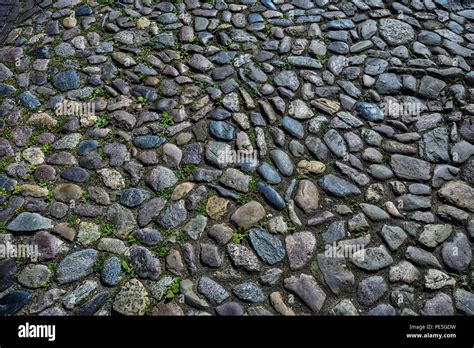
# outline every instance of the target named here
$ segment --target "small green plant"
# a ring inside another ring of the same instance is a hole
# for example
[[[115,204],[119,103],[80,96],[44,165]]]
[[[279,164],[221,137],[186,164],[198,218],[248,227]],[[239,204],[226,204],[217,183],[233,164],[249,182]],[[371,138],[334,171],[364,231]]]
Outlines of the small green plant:
[[[6,233],[6,228],[4,222],[0,222],[0,234],[2,234]]]
[[[362,90],[360,95],[360,99],[364,101],[370,101],[370,95],[368,91],[366,90]]]
[[[41,187],[47,187],[53,182],[49,180],[40,179],[36,181],[37,185]]]
[[[0,172],[4,172],[7,167],[11,164],[15,162],[15,161],[14,157],[9,156],[2,158],[2,160],[0,162]]]
[[[74,216],[70,216],[68,220],[70,225],[72,226],[76,226],[78,225],[80,221],[78,217]]]
[[[27,264],[29,263],[29,259],[28,258],[18,257],[16,258],[14,258],[17,268],[21,268]]]
[[[256,136],[255,132],[251,131],[248,134],[249,140],[253,142],[256,140]]]
[[[287,224],[288,228],[287,229],[288,233],[290,233],[290,234],[294,232],[295,232],[296,228],[295,224],[291,221],[288,221]]]
[[[211,87],[210,86],[207,82],[203,81],[195,81],[195,85],[203,92],[206,92],[207,88]]]
[[[56,275],[57,268],[58,270],[59,263],[55,261],[53,261],[49,263],[48,268],[54,276],[55,273]]]
[[[107,126],[108,122],[108,121],[107,117],[103,116],[98,116],[95,123],[95,128],[105,128]]]
[[[339,204],[345,205],[348,207],[354,212],[358,212],[360,209],[360,204],[357,200],[348,198],[349,199],[340,200],[336,202]]]
[[[180,232],[176,237],[176,242],[178,245],[182,245],[188,241],[189,239],[189,238],[188,234],[184,232]]]
[[[281,69],[286,70],[291,70],[292,68],[292,66],[286,59],[282,61],[280,65]]]
[[[40,286],[41,288],[45,288],[45,289],[50,287],[50,285],[51,285],[49,281],[45,281],[41,283]]]
[[[180,291],[180,284],[181,278],[179,277],[175,277],[166,289],[165,294],[165,298],[168,300],[170,300],[174,298]]]
[[[128,244],[131,246],[132,245],[138,244],[138,240],[134,237],[135,236],[129,235],[127,239],[128,240]]]
[[[107,91],[103,88],[101,87],[98,87],[94,88],[91,94],[90,98],[92,99],[97,97],[101,97],[105,96],[106,92]]]
[[[0,190],[0,195],[5,197],[9,197],[10,195],[10,194],[6,189],[2,188]]]
[[[54,196],[54,191],[50,189],[48,192],[47,196],[45,197],[45,201],[47,202],[51,202]]]
[[[241,244],[241,243],[244,239],[248,237],[248,234],[245,229],[246,228],[240,227],[233,233],[232,239],[233,243],[237,244]]]
[[[90,199],[90,195],[89,192],[85,191],[83,191],[80,198],[80,202],[85,203]]]
[[[45,154],[48,154],[52,149],[50,144],[44,144],[40,147],[41,151]]]
[[[352,230],[357,233],[362,233],[368,230],[368,227],[360,225],[356,225],[358,226],[354,226]]]
[[[330,39],[324,36],[320,36],[316,39],[318,39],[318,41],[320,41],[327,45],[330,43]]]
[[[163,258],[167,257],[171,251],[169,247],[165,246],[160,246],[160,247],[156,253],[157,256]]]
[[[327,57],[323,55],[316,55],[315,59],[321,64],[322,64],[326,63],[327,59]]]
[[[134,277],[135,277],[135,271],[131,265],[129,264],[127,260],[123,258],[121,261],[121,265],[124,272],[128,274],[129,276]]]
[[[109,224],[102,224],[101,226],[100,224],[99,231],[100,233],[105,236],[109,236],[113,235],[113,226]]]
[[[266,22],[264,27],[261,31],[264,35],[269,36],[273,35],[272,34],[272,28],[270,24]]]
[[[168,200],[170,199],[172,194],[174,190],[174,187],[167,187],[169,188],[165,188],[157,192],[157,195],[162,198]]]
[[[197,214],[206,216],[207,215],[206,206],[207,200],[203,199],[201,200],[200,200],[197,207],[195,211],[196,211]]]
[[[243,205],[249,202],[250,200],[249,196],[245,194],[240,194],[237,200],[237,204],[239,205]]]
[[[19,195],[21,192],[21,187],[19,185],[15,185],[13,188],[12,193],[11,191],[11,195]]]
[[[137,102],[141,104],[142,104],[146,103],[146,99],[142,96],[138,96],[137,98]]]
[[[194,164],[187,164],[183,166],[182,166],[176,170],[174,172],[177,178],[180,180],[186,179],[194,170],[196,167],[196,165]]]
[[[104,259],[102,258],[98,258],[93,267],[94,272],[98,272],[97,273],[101,272],[104,266]]]
[[[457,284],[462,287],[470,288],[474,282],[474,276],[472,276],[468,274],[461,275],[453,273],[447,272],[447,274],[455,279]]]
[[[157,122],[160,127],[164,129],[166,129],[171,126],[174,125],[174,118],[167,112],[163,112],[160,118]]]
[[[257,181],[255,179],[251,179],[249,183],[249,191],[252,192],[256,192],[257,190],[256,185],[257,187]]]

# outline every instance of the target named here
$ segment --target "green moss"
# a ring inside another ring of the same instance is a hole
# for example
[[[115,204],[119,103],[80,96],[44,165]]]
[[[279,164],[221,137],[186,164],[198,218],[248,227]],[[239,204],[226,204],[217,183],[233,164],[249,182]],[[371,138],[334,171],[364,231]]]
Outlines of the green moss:
[[[327,57],[323,55],[316,55],[315,59],[321,64],[325,64],[327,60]]]
[[[188,234],[184,232],[181,232],[177,234],[176,238],[176,242],[178,245],[182,245],[188,241],[189,239],[189,238]]]
[[[80,202],[85,203],[89,201],[90,197],[90,196],[89,192],[85,191],[83,191],[80,198]]]
[[[0,172],[4,172],[9,165],[15,162],[15,161],[14,157],[10,156],[9,156],[2,158],[0,161]]]
[[[240,194],[237,201],[238,205],[243,205],[251,201],[250,200],[250,199],[248,195],[244,194]]]
[[[196,166],[195,164],[187,164],[185,165],[184,165],[175,170],[174,173],[179,180],[181,180],[185,179],[190,175],[191,175],[194,170],[195,170]]]
[[[288,229],[287,228],[288,233],[292,233],[295,232],[296,228],[296,227],[292,221],[288,221],[287,223]]]
[[[95,123],[95,128],[105,128],[107,126],[108,122],[107,117],[103,116],[98,116]]]
[[[160,246],[160,247],[156,253],[157,256],[163,258],[167,257],[171,251],[169,247],[165,246]]]
[[[97,88],[94,88],[89,98],[92,99],[99,97],[102,97],[106,95],[106,90],[104,88],[100,87],[95,87]]]
[[[53,261],[48,264],[48,268],[54,276],[55,273],[56,275],[56,272],[59,266],[59,263],[55,261]]]
[[[102,224],[101,226],[100,224],[99,231],[100,233],[105,236],[109,236],[113,235],[113,230],[114,230],[112,225],[110,224]]]
[[[133,245],[138,244],[138,240],[134,237],[135,236],[129,235],[127,239],[128,243],[130,246]]]
[[[165,188],[157,192],[157,195],[162,198],[168,200],[170,199],[172,194],[174,190],[174,187],[167,187],[169,188]]]

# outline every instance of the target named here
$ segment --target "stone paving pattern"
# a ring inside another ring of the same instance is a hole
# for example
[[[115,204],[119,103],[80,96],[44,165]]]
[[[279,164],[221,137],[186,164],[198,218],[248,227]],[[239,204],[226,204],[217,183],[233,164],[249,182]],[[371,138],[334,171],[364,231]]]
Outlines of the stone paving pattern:
[[[474,235],[474,74],[471,70],[474,45],[474,10],[470,1],[420,0],[383,1],[379,0],[189,0],[168,2],[147,0],[85,0],[34,1],[0,0],[0,245],[6,258],[0,261],[0,315],[473,315],[474,309],[472,250]],[[229,150],[258,154],[255,161],[226,162],[220,155]],[[5,253],[23,244],[39,252],[38,260]],[[365,254],[328,255],[330,245],[341,250],[363,250]],[[391,112],[386,105],[416,106],[419,112]]]

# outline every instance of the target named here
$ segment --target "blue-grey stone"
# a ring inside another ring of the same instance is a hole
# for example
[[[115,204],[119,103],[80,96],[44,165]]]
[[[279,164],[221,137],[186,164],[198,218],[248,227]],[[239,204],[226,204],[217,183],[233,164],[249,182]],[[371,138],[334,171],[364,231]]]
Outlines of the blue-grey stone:
[[[144,202],[144,201],[150,197],[150,192],[147,191],[142,189],[136,188],[130,188],[123,191],[120,197],[120,202],[127,207],[132,208],[138,206]]]
[[[94,272],[94,266],[98,257],[98,251],[93,249],[84,249],[79,251],[72,253],[66,256],[60,263],[57,272],[57,279],[60,284],[64,284],[73,282],[83,278]]]
[[[294,165],[291,159],[288,154],[283,151],[279,149],[275,149],[270,152],[270,156],[273,161],[278,169],[283,175],[288,176],[292,175],[294,169]]]
[[[381,121],[384,119],[384,115],[380,109],[376,104],[367,102],[358,102],[356,107],[356,111],[358,111],[363,118],[369,121]]]
[[[427,45],[436,46],[440,45],[442,40],[440,35],[436,33],[429,31],[422,30],[418,35],[418,41],[422,43]]]
[[[0,175],[0,189],[2,189],[8,192],[11,192],[17,183],[17,181],[4,175]]]
[[[211,121],[209,125],[210,131],[210,132],[215,138],[219,140],[230,141],[234,138],[235,128],[230,125],[229,123],[222,121]]]
[[[281,210],[285,208],[285,202],[278,192],[274,189],[272,187],[268,186],[263,183],[259,182],[256,186],[257,190],[263,195],[268,202],[278,210]]]
[[[29,302],[32,296],[29,292],[21,290],[15,290],[0,298],[0,316],[11,316],[13,315]]]
[[[75,12],[75,14],[77,17],[80,16],[87,16],[92,14],[93,12],[92,8],[90,6],[84,5],[79,7],[78,7]]]
[[[352,29],[354,28],[354,24],[352,20],[348,19],[337,19],[328,22],[325,29],[328,30],[339,30]]]
[[[281,181],[281,177],[278,173],[274,168],[273,166],[266,162],[264,162],[259,166],[258,170],[259,174],[264,178],[264,180],[271,184],[279,184]]]
[[[25,91],[18,96],[19,101],[20,100],[24,107],[29,108],[27,109],[33,110],[37,108],[41,105],[41,103],[36,96],[34,96],[31,92],[27,91]]]
[[[334,41],[336,42],[331,42],[328,46],[328,50],[337,54],[342,55],[347,55],[345,54],[349,53],[349,46],[344,42],[338,41]]]
[[[256,13],[251,13],[248,17],[249,22],[252,23],[260,22],[264,22],[264,20],[262,16],[260,14]]]
[[[134,232],[133,231],[133,236],[143,244],[151,246],[157,245],[159,243],[164,239],[159,231],[155,229],[145,228],[144,229],[138,230]]]
[[[236,285],[232,290],[235,296],[244,301],[254,303],[263,302],[265,298],[264,294],[260,287],[254,282],[247,282]]]
[[[88,301],[82,305],[81,306],[77,312],[78,317],[79,316],[91,316],[95,314],[98,310],[102,308],[110,297],[110,295],[108,291],[103,291],[94,296]]]
[[[304,134],[304,128],[301,122],[298,121],[290,117],[286,116],[282,119],[282,126],[285,130],[287,132],[294,137],[298,138],[299,139],[303,138]]]
[[[119,258],[114,256],[110,258],[105,261],[101,272],[101,276],[102,282],[106,285],[110,286],[114,286],[118,284],[122,280],[123,274],[121,267],[121,262]]]
[[[207,115],[209,118],[221,121],[231,117],[232,114],[228,111],[222,108],[223,107],[218,107],[212,111]]]
[[[401,89],[402,85],[398,77],[395,73],[384,73],[380,75],[379,76],[375,84],[375,87],[378,92],[382,94],[397,94]]]
[[[367,58],[365,62],[364,73],[370,75],[374,76],[383,73],[386,69],[389,63],[385,60],[377,58]]]
[[[250,242],[253,248],[261,259],[271,265],[275,264],[280,261],[285,257],[285,250],[283,244],[276,236],[269,233],[265,230],[261,228],[254,228],[249,231]]]
[[[95,140],[87,140],[80,143],[77,150],[77,153],[79,156],[83,156],[88,154],[96,150],[98,145],[98,142]]]
[[[165,46],[169,47],[174,48],[175,44],[175,39],[173,33],[169,32],[165,32],[155,36],[154,40],[159,43]]]
[[[162,144],[166,142],[166,138],[160,136],[152,135],[144,135],[142,136],[138,136],[133,139],[133,144],[137,147],[141,149],[151,149],[160,147]]]
[[[16,88],[13,87],[13,86],[2,83],[0,83],[0,96],[3,97],[9,96],[15,93],[16,92]]]
[[[49,229],[53,228],[52,220],[44,217],[37,213],[26,212],[22,212],[6,227],[8,231],[19,232],[31,232],[45,229]]]
[[[347,181],[332,174],[328,174],[321,178],[318,182],[321,188],[330,193],[338,197],[343,198],[352,195],[358,195],[362,192],[354,185]]]
[[[275,10],[276,12],[277,8],[276,6],[275,6],[271,0],[261,0],[262,5],[263,5],[269,9],[271,10]]]
[[[205,276],[203,276],[199,281],[197,289],[199,293],[203,294],[207,298],[211,304],[216,305],[220,304],[227,299],[230,295],[227,290],[219,284],[213,280]]]
[[[79,76],[75,70],[72,69],[64,72],[61,72],[54,76],[52,80],[53,85],[62,92],[63,92],[76,89],[80,87],[80,80]]]
[[[60,176],[64,179],[69,181],[81,183],[81,182],[85,182],[89,176],[88,172],[84,169],[80,167],[70,167],[72,168],[68,168],[61,172]]]
[[[449,162],[449,140],[448,133],[446,128],[437,128],[425,133],[419,143],[419,149],[420,157],[430,162],[438,163],[445,162]]]

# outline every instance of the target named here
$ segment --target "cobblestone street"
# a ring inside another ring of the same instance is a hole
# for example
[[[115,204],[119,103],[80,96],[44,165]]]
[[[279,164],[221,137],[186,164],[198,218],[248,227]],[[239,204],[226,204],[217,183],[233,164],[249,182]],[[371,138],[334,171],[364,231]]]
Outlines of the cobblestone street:
[[[474,239],[474,1],[421,0],[207,0],[162,1],[146,0],[0,0],[0,315],[151,315],[155,316],[246,315],[345,315],[396,316],[474,315],[472,252]]]

